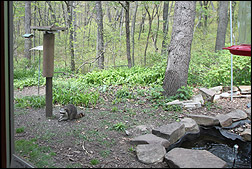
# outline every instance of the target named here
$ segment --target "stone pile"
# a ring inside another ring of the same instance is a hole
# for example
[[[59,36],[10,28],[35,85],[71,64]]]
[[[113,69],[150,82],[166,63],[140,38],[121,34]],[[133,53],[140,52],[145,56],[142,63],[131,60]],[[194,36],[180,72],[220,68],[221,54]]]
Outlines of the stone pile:
[[[218,168],[223,168],[227,166],[226,162],[221,159],[213,154],[205,150],[197,150],[181,148],[174,148],[167,152],[166,153],[166,149],[171,145],[176,142],[187,133],[200,133],[199,126],[220,126],[224,128],[231,125],[235,122],[248,118],[247,113],[241,110],[237,109],[228,113],[224,115],[211,116],[191,114],[184,118],[179,122],[175,122],[158,127],[152,129],[152,134],[146,134],[138,136],[134,138],[130,139],[131,144],[136,145],[136,154],[139,161],[148,164],[160,162],[164,161],[171,167],[205,168],[211,167]],[[251,129],[246,129],[241,131],[240,136],[245,141],[251,141]],[[209,96],[208,99],[212,99]]]
[[[167,105],[178,105],[185,109],[193,109],[201,107],[206,102],[216,102],[218,99],[223,98],[230,98],[231,96],[231,89],[230,87],[216,86],[217,87],[209,88],[210,89],[204,88],[199,88],[199,94],[198,94],[194,96],[189,100],[183,101],[175,100],[171,102],[167,103]],[[233,98],[251,98],[251,86],[240,86],[238,87],[233,87]]]

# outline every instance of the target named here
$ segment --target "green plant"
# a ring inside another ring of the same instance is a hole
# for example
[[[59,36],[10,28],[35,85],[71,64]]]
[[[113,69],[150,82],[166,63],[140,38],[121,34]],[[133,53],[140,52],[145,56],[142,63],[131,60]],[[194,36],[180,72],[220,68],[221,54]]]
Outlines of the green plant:
[[[112,129],[118,131],[124,131],[126,129],[126,125],[124,123],[120,122],[118,123],[114,125],[113,125]]]
[[[26,96],[21,98],[16,98],[14,99],[15,103],[15,106],[18,107],[23,108],[28,107],[41,108],[45,106],[45,97],[43,96]]]
[[[20,133],[24,132],[24,127],[20,127],[22,128],[17,128],[16,131],[16,133]]]
[[[118,111],[118,107],[114,106],[114,108],[113,106],[111,111],[113,112],[117,112]]]
[[[90,164],[95,165],[99,164],[99,160],[95,159],[91,159],[90,162]]]
[[[36,142],[38,140],[34,138],[30,140],[23,140],[25,139],[17,140],[15,142],[15,146],[16,152],[23,156],[24,156],[28,157],[29,161],[39,168],[50,167],[54,167],[54,165],[52,161],[52,156],[55,156],[56,153],[50,150],[52,149],[48,148],[50,147],[38,145]]]

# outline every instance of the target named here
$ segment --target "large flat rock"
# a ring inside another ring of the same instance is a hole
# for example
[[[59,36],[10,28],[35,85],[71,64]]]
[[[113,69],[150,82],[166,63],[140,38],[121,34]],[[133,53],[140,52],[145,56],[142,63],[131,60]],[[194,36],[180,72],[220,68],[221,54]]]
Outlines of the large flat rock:
[[[194,120],[191,118],[184,118],[179,122],[185,125],[185,131],[189,133],[199,133],[200,131],[199,127],[195,120]]]
[[[223,168],[227,166],[226,162],[213,154],[205,150],[196,150],[181,148],[175,148],[165,154],[165,160],[171,169],[172,168]]]
[[[137,145],[142,144],[160,144],[164,146],[166,148],[168,148],[170,144],[170,142],[166,139],[159,137],[153,134],[144,134],[146,135],[141,135],[134,138],[130,140],[130,143],[133,144]]]
[[[204,115],[190,114],[186,115],[190,118],[194,119],[198,125],[207,126],[214,126],[219,124],[220,123],[218,119],[215,117]]]
[[[235,110],[234,110],[226,114],[228,116],[232,118],[233,122],[236,121],[242,120],[247,118],[248,116],[246,115],[248,114],[243,111],[244,110],[237,109]]]
[[[231,125],[232,123],[232,118],[230,116],[223,114],[219,114],[215,116],[217,117],[216,118],[219,120],[221,127],[227,127]]]
[[[178,122],[174,122],[169,124],[168,124],[152,130],[152,134],[154,134],[159,137],[161,137],[165,139],[169,140],[170,144],[172,144],[182,137],[185,133],[185,125]]]
[[[163,162],[164,157],[166,152],[165,148],[162,145],[158,144],[142,144],[144,145],[139,145],[136,147],[136,151],[137,157],[139,161],[144,163],[149,164],[161,162]]]

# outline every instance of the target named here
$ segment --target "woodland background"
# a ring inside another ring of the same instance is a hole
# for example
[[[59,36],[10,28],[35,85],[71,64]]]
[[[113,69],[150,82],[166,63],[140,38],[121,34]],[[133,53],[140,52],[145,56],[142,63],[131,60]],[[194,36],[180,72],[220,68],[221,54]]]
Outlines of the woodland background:
[[[135,74],[136,70],[143,73],[158,84],[162,84],[167,63],[167,51],[171,37],[175,1],[102,1],[101,3],[103,30],[103,52],[98,48],[99,38],[97,30],[100,20],[95,5],[101,1],[16,1],[13,3],[14,25],[14,80],[16,88],[20,88],[37,84],[39,57],[39,51],[27,52],[30,48],[37,46],[42,45],[43,36],[43,32],[30,30],[30,32],[35,36],[31,39],[25,39],[22,35],[29,32],[27,25],[36,26],[46,26],[53,25],[61,27],[68,27],[66,31],[56,33],[55,44],[55,72],[60,72],[86,75],[99,83],[97,78],[103,78],[101,85],[106,83],[106,76],[110,76],[112,80],[112,75],[104,75],[107,71],[114,72],[118,71],[125,72],[129,71],[128,79],[131,73]],[[193,86],[203,86],[230,85],[230,53],[226,50],[215,50],[220,49],[225,46],[217,47],[218,38],[217,33],[219,16],[223,16],[219,10],[221,1],[196,1],[196,13],[192,46],[191,51],[191,58],[188,76],[188,85]],[[250,84],[251,72],[250,57],[238,56],[234,56],[234,85]],[[239,1],[232,1],[233,40],[233,44],[237,44],[238,36],[237,24],[238,16]],[[226,32],[224,44],[230,47],[229,2],[226,17],[227,25],[224,29]],[[130,36],[130,49],[131,65],[129,65],[126,44],[127,43],[126,36]],[[129,6],[129,22],[128,31],[126,28],[125,16],[127,3]],[[104,55],[103,65],[100,64],[100,54]],[[40,78],[42,86],[45,82],[44,78]],[[34,79],[27,82],[27,77],[32,77]],[[142,73],[140,77],[145,78]],[[106,71],[99,71],[104,68]]]

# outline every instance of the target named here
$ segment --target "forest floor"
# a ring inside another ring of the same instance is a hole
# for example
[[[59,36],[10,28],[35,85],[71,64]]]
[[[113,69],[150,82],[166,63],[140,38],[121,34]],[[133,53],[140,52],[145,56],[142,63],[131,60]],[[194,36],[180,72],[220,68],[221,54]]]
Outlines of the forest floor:
[[[101,93],[102,100],[93,108],[86,108],[78,107],[78,112],[83,111],[85,116],[80,119],[69,121],[58,122],[60,105],[53,105],[53,118],[45,118],[45,108],[34,109],[29,107],[25,108],[15,108],[14,113],[15,141],[22,140],[26,140],[28,144],[35,144],[39,147],[43,147],[43,149],[39,149],[40,153],[37,159],[32,159],[34,149],[30,150],[26,153],[22,150],[16,149],[16,153],[37,167],[76,168],[135,168],[164,168],[168,166],[165,162],[147,165],[138,161],[135,151],[135,146],[131,145],[129,141],[133,137],[147,133],[151,133],[151,129],[166,124],[173,122],[184,117],[189,113],[208,115],[225,114],[235,109],[247,110],[246,105],[250,102],[251,98],[234,98],[232,102],[228,99],[219,99],[216,103],[209,106],[204,106],[191,111],[186,110],[178,111],[165,111],[161,108],[152,107],[152,102],[142,95],[134,99],[128,99],[123,102],[113,103],[114,95],[110,93]],[[37,95],[37,87],[29,87],[22,90],[14,92],[14,97],[18,97],[28,95]],[[44,94],[45,87],[40,88],[40,94]],[[23,132],[16,132],[19,128],[23,128]],[[128,131],[129,135],[126,134],[124,130],[119,130],[120,128]],[[51,158],[43,158],[48,155]],[[146,125],[144,129],[142,125]],[[22,146],[25,150],[25,145]]]

